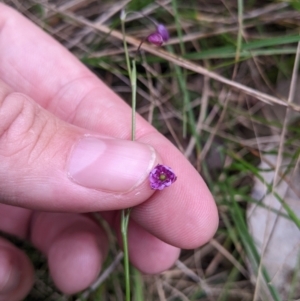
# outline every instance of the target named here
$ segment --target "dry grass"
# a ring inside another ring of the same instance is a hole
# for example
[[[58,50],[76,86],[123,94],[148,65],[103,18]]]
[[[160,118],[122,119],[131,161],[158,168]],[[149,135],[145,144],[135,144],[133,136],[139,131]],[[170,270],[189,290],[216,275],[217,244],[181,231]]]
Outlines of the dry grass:
[[[259,174],[258,163],[266,160],[265,153],[278,153],[276,166],[269,164],[270,169],[275,170],[276,176],[272,186],[274,190],[282,176],[299,196],[300,190],[292,185],[292,173],[282,172],[282,162],[285,157],[292,157],[296,171],[299,151],[299,119],[300,103],[297,90],[298,59],[300,14],[294,1],[238,1],[234,0],[152,1],[127,1],[67,0],[38,1],[28,0],[5,0],[47,31],[86,64],[127,101],[130,97],[130,85],[127,77],[118,14],[124,6],[165,22],[173,37],[163,50],[144,44],[138,68],[138,112],[152,123],[181,150],[203,176],[210,187],[218,204],[221,218],[219,230],[214,239],[204,247],[191,251],[183,251],[180,260],[173,269],[155,277],[142,277],[134,272],[135,300],[201,300],[206,301],[221,300],[281,300],[272,283],[268,287],[269,293],[265,294],[257,288],[259,281],[268,282],[268,276],[263,273],[260,258],[248,230],[245,211],[248,203],[256,202],[250,195],[254,177]],[[111,267],[112,272],[94,293],[86,294],[81,300],[123,300],[122,266],[116,264]],[[38,267],[39,279],[28,300],[76,300],[77,297],[66,297],[55,291],[47,279],[43,265]],[[149,24],[136,13],[128,17],[126,39],[133,55],[142,38],[147,35]],[[287,216],[297,225],[297,218],[285,207]],[[116,260],[116,253],[112,251],[107,266]],[[292,84],[279,88],[291,80]]]

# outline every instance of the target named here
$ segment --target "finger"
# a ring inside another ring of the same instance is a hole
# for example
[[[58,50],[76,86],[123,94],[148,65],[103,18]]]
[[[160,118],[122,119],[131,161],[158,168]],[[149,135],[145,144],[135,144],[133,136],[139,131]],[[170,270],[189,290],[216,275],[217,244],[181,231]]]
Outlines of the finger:
[[[33,268],[28,258],[23,252],[7,241],[0,237],[0,301],[21,301],[29,292],[33,284]]]
[[[180,249],[164,242],[156,237],[145,230],[141,226],[131,227],[134,229],[129,229],[129,257],[130,261],[137,269],[143,273],[148,274],[158,274],[163,272],[171,268],[179,257],[180,253]],[[142,239],[142,241],[138,241],[137,239]]]
[[[129,138],[130,120],[130,109],[114,94],[98,80],[82,65],[62,47],[40,30],[36,28],[29,22],[10,10],[4,9],[2,13],[2,24],[3,28],[0,34],[0,76],[13,85],[17,91],[26,92],[32,96],[37,95],[38,102],[62,118],[82,127],[116,137]],[[170,188],[161,193],[157,193],[149,201],[133,211],[133,218],[146,229],[162,240],[180,247],[192,248],[206,242],[215,232],[218,222],[218,215],[213,199],[201,177],[177,150],[163,137],[138,116],[137,121],[137,136],[139,141],[152,145],[162,157],[162,162],[176,170],[178,181]],[[10,44],[15,40],[20,41],[19,46],[12,49],[1,46]],[[36,43],[38,39],[39,51],[37,54]],[[44,66],[37,70],[31,66]],[[17,24],[22,30],[16,30]]]
[[[72,294],[80,291],[88,287],[95,280],[101,269],[102,264],[105,259],[108,248],[108,242],[104,231],[93,221],[89,217],[78,214],[56,213],[51,213],[41,212],[34,215],[32,223],[31,239],[34,245],[42,251],[47,256],[50,272],[54,282],[61,291],[68,294]]]
[[[128,227],[128,239],[129,257],[130,261],[137,269],[146,274],[157,274],[169,269],[173,266],[175,262],[178,258],[180,254],[180,249],[166,243],[162,241],[144,229],[138,224],[132,220],[131,220]],[[119,242],[122,246],[121,235],[119,235]]]
[[[152,147],[136,142],[105,138],[89,131],[72,126],[58,119],[40,107],[25,95],[18,93],[10,93],[9,88],[0,82],[0,200],[9,204],[35,209],[63,211],[84,211],[109,210],[133,206],[149,197],[154,192],[150,189],[147,179],[149,172],[157,162],[156,153]]]
[[[148,232],[133,220],[131,218],[128,227],[128,244],[130,261],[137,269],[146,274],[158,274],[170,268],[178,258],[180,254],[180,249],[164,242]],[[101,215],[115,231],[117,235],[118,241],[121,246],[123,245],[121,232],[120,219],[120,214],[115,212],[102,212]]]
[[[195,169],[186,167],[182,169],[184,163],[180,158],[179,150],[172,150],[169,155],[179,160],[173,162],[172,166],[177,173],[178,179],[171,187],[153,195],[146,201],[134,207],[131,213],[131,218],[146,230],[167,243],[185,249],[193,249],[206,243],[212,238],[216,231],[218,226],[218,213],[211,194]],[[158,153],[161,148],[158,146]]]
[[[180,249],[166,243],[151,234],[134,221],[131,218],[128,227],[128,241],[129,257],[130,261],[137,269],[146,274],[158,274],[170,268],[178,258],[180,254]],[[121,247],[123,245],[120,222],[120,213],[116,212],[102,212],[101,215],[115,231],[117,235],[118,241]]]
[[[32,213],[32,211],[24,208],[16,207],[0,203],[0,230],[7,233],[14,235],[20,238],[25,239],[28,237],[29,226]]]

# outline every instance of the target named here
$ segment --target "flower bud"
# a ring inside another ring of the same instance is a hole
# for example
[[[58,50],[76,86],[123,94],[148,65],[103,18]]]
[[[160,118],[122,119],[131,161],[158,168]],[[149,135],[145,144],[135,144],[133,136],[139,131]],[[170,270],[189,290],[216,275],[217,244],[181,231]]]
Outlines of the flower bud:
[[[124,22],[126,19],[126,13],[124,9],[122,9],[120,15],[120,20]]]
[[[158,32],[161,36],[164,42],[167,42],[169,39],[169,34],[167,28],[162,24],[158,24],[157,27],[157,34]]]

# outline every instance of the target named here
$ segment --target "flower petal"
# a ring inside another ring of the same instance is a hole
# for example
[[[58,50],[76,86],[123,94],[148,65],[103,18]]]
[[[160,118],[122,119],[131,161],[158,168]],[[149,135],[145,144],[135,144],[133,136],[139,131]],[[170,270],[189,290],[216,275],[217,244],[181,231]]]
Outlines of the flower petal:
[[[177,178],[175,174],[171,168],[164,165],[158,164],[150,173],[149,175],[150,187],[155,190],[162,190],[167,187],[168,187],[173,183],[175,182]],[[165,177],[161,177],[162,174]]]

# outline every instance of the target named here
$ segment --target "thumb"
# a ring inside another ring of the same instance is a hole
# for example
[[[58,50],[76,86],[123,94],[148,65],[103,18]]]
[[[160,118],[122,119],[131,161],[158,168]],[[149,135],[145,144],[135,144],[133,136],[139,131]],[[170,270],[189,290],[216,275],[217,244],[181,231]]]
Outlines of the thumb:
[[[72,211],[81,212],[119,209],[134,206],[149,198],[153,192],[150,188],[147,178],[151,169],[158,163],[156,153],[152,147],[141,143],[104,137],[69,124],[60,120],[50,113],[42,108],[26,95],[11,92],[8,87],[0,83],[0,201],[7,204],[39,210]]]

